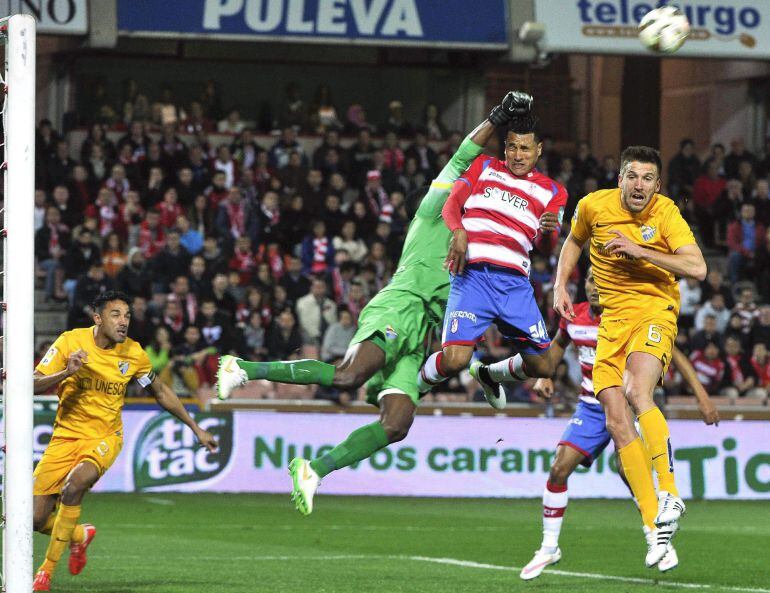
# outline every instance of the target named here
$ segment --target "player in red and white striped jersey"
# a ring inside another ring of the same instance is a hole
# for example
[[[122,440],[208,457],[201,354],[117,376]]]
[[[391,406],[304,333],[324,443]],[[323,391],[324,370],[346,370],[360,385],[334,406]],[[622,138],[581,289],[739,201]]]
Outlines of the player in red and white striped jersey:
[[[610,442],[611,438],[606,426],[606,418],[601,405],[595,396],[593,385],[593,370],[596,354],[598,329],[601,321],[601,308],[599,304],[599,295],[594,282],[592,271],[589,267],[585,282],[585,290],[589,301],[574,305],[575,318],[569,320],[563,317],[549,353],[555,367],[561,361],[570,342],[576,346],[582,375],[580,401],[557,447],[555,457],[543,495],[543,541],[533,558],[522,570],[520,575],[523,580],[531,580],[540,575],[547,566],[554,564],[562,558],[558,544],[563,518],[568,501],[567,481],[579,464],[588,467]],[[695,370],[681,351],[673,347],[673,362],[695,394],[706,424],[716,424],[719,419],[717,410],[697,376]],[[669,544],[670,548],[657,566],[663,573],[679,564],[675,549]],[[543,397],[550,398],[554,391],[552,379],[540,379],[535,383],[534,391]]]
[[[479,155],[455,184],[442,212],[445,222],[453,233],[446,264],[454,274],[444,321],[441,351],[428,358],[418,377],[419,390],[424,392],[467,366],[471,359],[475,344],[491,323],[495,323],[502,334],[517,343],[517,357],[486,367],[474,363],[470,372],[475,376],[481,370],[480,381],[487,397],[498,408],[505,404],[498,382],[531,377],[549,377],[553,371],[547,352],[550,342],[528,278],[530,269],[529,253],[545,229],[548,235],[558,230],[567,197],[565,188],[534,168],[543,150],[536,117],[528,114],[513,118],[507,135],[504,160]]]

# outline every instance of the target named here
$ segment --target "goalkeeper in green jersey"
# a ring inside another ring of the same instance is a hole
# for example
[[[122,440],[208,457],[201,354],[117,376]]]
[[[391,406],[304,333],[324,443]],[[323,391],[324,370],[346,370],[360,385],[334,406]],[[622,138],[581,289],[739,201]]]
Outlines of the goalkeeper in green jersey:
[[[327,453],[313,460],[293,459],[289,465],[293,486],[292,497],[298,510],[306,515],[313,511],[313,498],[321,479],[331,472],[368,458],[378,450],[405,438],[412,424],[420,395],[415,378],[424,359],[424,343],[431,326],[441,326],[449,290],[449,276],[443,266],[451,235],[442,218],[441,211],[454,183],[480,153],[497,128],[508,124],[512,117],[529,114],[533,98],[525,92],[510,91],[482,124],[467,136],[451,159],[433,182],[421,203],[409,228],[398,267],[390,283],[369,302],[360,315],[359,326],[341,363],[337,366],[314,360],[251,362],[227,355],[220,358],[217,379],[217,396],[225,400],[233,389],[250,380],[265,379],[276,382],[330,386],[343,390],[354,390],[366,383],[367,401],[380,407],[380,419],[354,431],[341,443]]]

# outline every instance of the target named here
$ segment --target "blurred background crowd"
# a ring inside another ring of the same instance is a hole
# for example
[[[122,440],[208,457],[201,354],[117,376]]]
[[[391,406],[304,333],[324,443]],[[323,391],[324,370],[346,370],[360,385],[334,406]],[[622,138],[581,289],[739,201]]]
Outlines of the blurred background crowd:
[[[221,97],[214,82],[205,83],[198,100],[181,106],[167,87],[155,95],[129,79],[120,98],[109,98],[98,84],[79,105],[80,130],[64,135],[45,119],[37,128],[35,249],[38,283],[51,307],[66,307],[68,328],[91,324],[89,304],[98,292],[110,287],[125,291],[134,299],[130,335],[145,347],[159,376],[182,392],[200,394],[213,384],[218,354],[229,352],[248,359],[318,358],[330,362],[340,361],[355,330],[358,316],[370,298],[388,282],[395,269],[419,189],[429,183],[458,147],[465,133],[445,128],[436,105],[425,104],[421,121],[407,121],[401,100],[388,98],[386,121],[369,122],[366,105],[336,105],[326,84],[306,96],[295,83],[286,87],[284,102],[248,114],[235,107],[237,97]],[[770,385],[770,186],[770,138],[762,154],[751,154],[739,138],[726,145],[698,146],[684,138],[678,152],[665,168],[662,192],[677,200],[707,256],[710,272],[705,282],[681,281],[682,308],[677,346],[688,354],[709,394],[765,403]],[[617,185],[618,155],[595,155],[587,141],[565,146],[546,136],[539,169],[561,182],[569,192],[566,222],[582,195]],[[552,336],[559,325],[549,301],[560,242],[548,253],[533,253],[531,279]],[[360,396],[320,387],[255,385],[253,397],[327,398],[344,403]],[[579,370],[573,353],[557,370],[555,407],[571,407],[579,392]],[[474,382],[465,374],[427,397],[443,401],[483,400]],[[513,349],[492,327],[478,350],[483,359],[502,359]],[[660,393],[687,394],[679,373],[671,369]],[[534,402],[530,384],[522,384],[508,394],[513,401]],[[584,261],[572,280],[576,298],[581,299]],[[40,356],[51,343],[38,343]],[[500,140],[489,149],[500,151]]]

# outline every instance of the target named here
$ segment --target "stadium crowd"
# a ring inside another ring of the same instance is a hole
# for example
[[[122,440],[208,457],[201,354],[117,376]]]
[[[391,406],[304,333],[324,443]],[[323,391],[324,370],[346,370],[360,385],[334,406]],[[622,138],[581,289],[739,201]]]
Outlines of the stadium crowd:
[[[313,102],[306,102],[296,85],[289,85],[283,105],[249,123],[236,108],[225,111],[215,83],[207,83],[199,99],[182,108],[167,88],[152,104],[131,80],[121,101],[110,101],[98,85],[80,106],[89,116],[87,137],[77,153],[49,121],[41,121],[37,130],[35,250],[38,276],[48,300],[67,303],[69,328],[90,323],[89,302],[103,289],[118,288],[134,298],[130,335],[144,345],[160,378],[192,392],[213,383],[218,353],[230,353],[254,360],[317,357],[332,363],[343,356],[363,306],[393,275],[418,190],[429,182],[457,148],[464,135],[446,128],[435,105],[426,105],[422,122],[407,122],[400,100],[389,101],[387,120],[377,125],[368,121],[365,108],[355,103],[339,113],[326,86],[319,87]],[[667,194],[676,198],[709,258],[711,271],[704,283],[681,281],[682,306],[677,346],[689,355],[709,394],[766,401],[770,380],[770,139],[761,156],[750,153],[740,140],[710,147],[702,160],[694,143],[685,139],[667,168]],[[588,142],[578,142],[573,151],[559,150],[548,136],[538,168],[560,181],[570,193],[565,222],[569,220],[579,198],[593,190],[617,186],[618,165],[616,156],[595,157]],[[559,244],[548,253],[533,253],[531,279],[552,336],[559,324],[549,303]],[[555,381],[561,405],[572,405],[580,389],[570,362],[560,364]],[[292,388],[278,394],[266,387],[263,396],[322,397],[344,402],[356,396],[328,389]],[[438,400],[483,399],[467,375],[450,383]],[[480,349],[482,357],[499,360],[511,355],[511,348],[492,327]],[[685,393],[680,374],[671,369],[663,386],[668,394]],[[508,394],[513,399],[530,402],[534,397],[525,383]],[[273,144],[259,145],[256,136],[274,130]],[[211,145],[211,133],[226,134],[229,141]],[[581,300],[581,276],[573,277],[575,294]],[[109,139],[107,131],[123,133],[116,143]]]

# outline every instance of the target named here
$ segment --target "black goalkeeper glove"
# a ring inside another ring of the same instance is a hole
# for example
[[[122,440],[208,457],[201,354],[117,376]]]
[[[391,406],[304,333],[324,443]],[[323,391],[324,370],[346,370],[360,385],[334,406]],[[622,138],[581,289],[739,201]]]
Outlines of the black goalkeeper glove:
[[[533,100],[532,96],[527,93],[520,91],[511,91],[506,94],[501,103],[493,108],[487,119],[496,126],[504,125],[508,123],[515,117],[527,116],[531,111]]]

